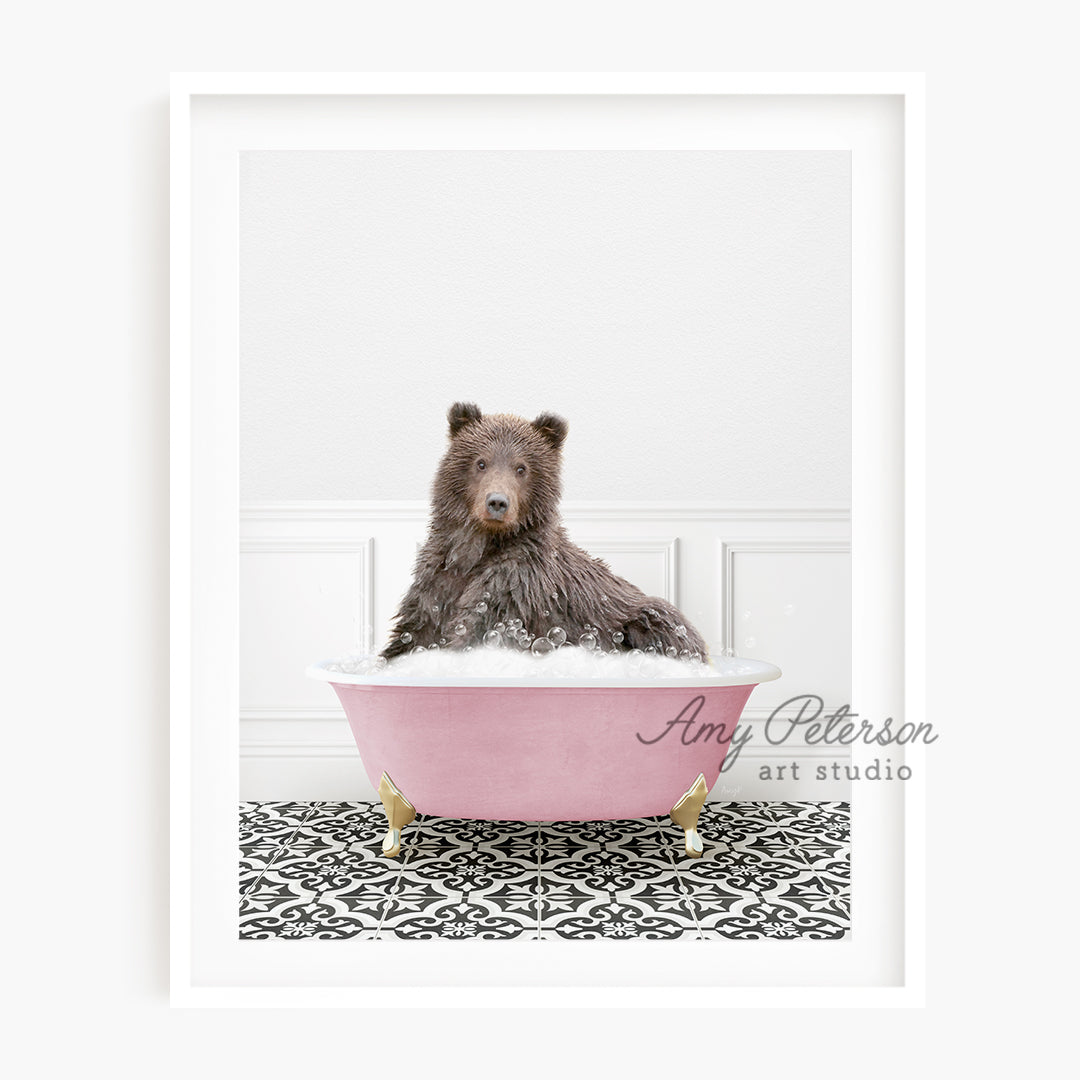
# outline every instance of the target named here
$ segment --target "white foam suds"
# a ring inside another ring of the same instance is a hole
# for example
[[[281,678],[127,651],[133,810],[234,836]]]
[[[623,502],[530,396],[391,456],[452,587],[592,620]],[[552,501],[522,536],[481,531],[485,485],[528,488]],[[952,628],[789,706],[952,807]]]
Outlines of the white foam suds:
[[[359,676],[372,675],[380,679],[452,676],[476,678],[551,679],[640,679],[657,680],[741,676],[755,673],[759,666],[736,658],[716,657],[707,663],[633,651],[607,652],[566,645],[545,655],[509,648],[475,648],[471,651],[440,649],[403,654],[388,662],[374,654],[343,657],[322,666],[327,671]]]

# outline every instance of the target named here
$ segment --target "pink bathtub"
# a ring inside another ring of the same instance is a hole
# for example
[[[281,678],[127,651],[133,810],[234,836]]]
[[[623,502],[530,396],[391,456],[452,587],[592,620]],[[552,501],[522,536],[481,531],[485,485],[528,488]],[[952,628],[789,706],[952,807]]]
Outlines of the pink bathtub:
[[[735,673],[643,683],[641,679],[531,679],[447,677],[436,679],[347,674],[329,670],[330,661],[309,668],[307,675],[331,683],[341,701],[369,779],[380,791],[396,841],[394,806],[399,797],[409,810],[457,818],[539,821],[584,821],[642,817],[670,813],[687,831],[687,854],[695,855],[696,816],[708,788],[715,784],[736,724],[755,684],[780,677],[779,669],[765,662],[738,659]],[[392,841],[383,850],[396,855]]]

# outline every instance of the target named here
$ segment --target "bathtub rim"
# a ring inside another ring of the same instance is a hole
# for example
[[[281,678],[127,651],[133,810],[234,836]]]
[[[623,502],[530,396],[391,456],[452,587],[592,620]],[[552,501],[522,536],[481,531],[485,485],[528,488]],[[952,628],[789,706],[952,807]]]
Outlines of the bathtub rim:
[[[740,674],[649,679],[641,678],[564,678],[552,676],[544,678],[526,678],[503,676],[455,676],[443,675],[423,677],[413,676],[361,675],[329,670],[328,665],[340,662],[340,657],[319,661],[308,666],[304,672],[307,677],[331,684],[358,686],[418,687],[453,689],[457,688],[584,689],[632,689],[695,688],[756,685],[780,678],[782,674],[780,667],[765,661],[739,658],[738,664],[752,666],[754,670]]]

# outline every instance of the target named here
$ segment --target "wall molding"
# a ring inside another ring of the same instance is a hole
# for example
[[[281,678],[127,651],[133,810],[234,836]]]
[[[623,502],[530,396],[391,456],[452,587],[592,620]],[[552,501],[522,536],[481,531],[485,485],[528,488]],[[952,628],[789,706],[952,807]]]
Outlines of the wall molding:
[[[641,536],[601,537],[573,536],[573,542],[591,554],[602,558],[604,552],[639,553],[650,555],[660,555],[663,563],[663,585],[662,597],[678,607],[678,537],[669,538]]]
[[[247,554],[346,554],[355,556],[359,562],[359,589],[354,599],[360,652],[372,652],[374,639],[374,537],[329,537],[288,535],[280,536],[242,536],[238,539],[240,556]],[[309,718],[313,715],[330,718],[342,715],[339,709],[316,710],[309,708],[301,710],[259,704],[239,708],[240,721],[272,719],[298,719]]]
[[[609,562],[625,552],[634,566],[648,565],[648,591],[659,591],[695,619],[715,653],[717,641],[732,642],[735,619],[734,586],[746,567],[737,560],[739,553],[850,553],[850,508],[841,504],[607,501],[562,503],[563,519],[574,542]],[[430,515],[429,503],[419,500],[366,500],[346,502],[302,501],[248,502],[238,510],[241,556],[266,553],[296,556],[258,567],[260,585],[287,599],[281,619],[295,617],[304,628],[331,622],[337,628],[356,615],[362,651],[374,651],[375,630],[387,625],[412,572],[415,546],[421,546]],[[261,649],[257,644],[247,662],[253,665],[240,706],[240,792],[243,799],[375,799],[342,712],[325,685],[307,687],[301,673],[314,656],[279,656],[275,663],[290,666],[288,690],[274,667],[259,668]],[[733,772],[720,779],[741,798],[847,797],[841,789],[759,782],[757,764],[808,763],[849,760],[847,748],[768,745],[758,731],[775,707],[750,701],[742,717],[756,732]],[[276,629],[261,622],[244,623],[241,611],[241,634],[247,626],[251,642],[276,642]],[[360,567],[348,563],[310,564],[304,560],[311,555],[354,555]],[[789,568],[800,579],[818,574],[818,563],[810,559]],[[828,642],[837,628],[831,623],[804,631]],[[772,568],[754,566],[752,580],[767,583]],[[312,581],[312,592],[293,584]],[[326,582],[325,590],[314,592],[314,582]],[[845,620],[845,612],[835,611],[828,617]]]
[[[265,706],[254,706],[240,708],[240,717],[242,721],[262,721],[273,722],[282,721],[306,723],[330,720],[345,720],[345,715],[340,706],[328,706],[324,707],[308,706],[300,708]]]
[[[718,540],[720,569],[720,600],[722,643],[724,648],[733,647],[735,638],[734,631],[734,557],[740,553],[773,553],[796,554],[842,553],[851,554],[851,540],[835,537],[810,537],[788,538],[767,537],[756,538],[722,539]]]

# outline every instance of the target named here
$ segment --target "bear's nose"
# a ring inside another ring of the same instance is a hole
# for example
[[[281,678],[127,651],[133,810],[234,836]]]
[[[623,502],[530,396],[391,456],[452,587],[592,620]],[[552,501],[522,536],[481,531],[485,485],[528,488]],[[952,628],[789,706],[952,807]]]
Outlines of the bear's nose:
[[[486,509],[489,516],[497,519],[501,519],[507,511],[509,506],[509,501],[507,495],[500,493],[488,494],[486,501]]]

